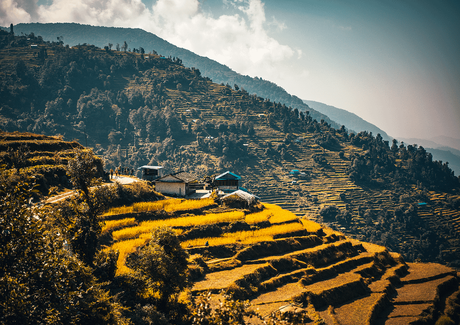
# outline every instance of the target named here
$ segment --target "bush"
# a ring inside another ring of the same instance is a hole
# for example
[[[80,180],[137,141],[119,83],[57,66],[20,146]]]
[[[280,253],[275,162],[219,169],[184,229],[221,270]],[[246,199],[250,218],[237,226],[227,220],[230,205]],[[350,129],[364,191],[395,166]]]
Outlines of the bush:
[[[322,217],[324,221],[335,221],[336,217],[340,212],[340,210],[337,206],[333,205],[328,206],[322,207],[320,211],[319,212],[320,216]]]

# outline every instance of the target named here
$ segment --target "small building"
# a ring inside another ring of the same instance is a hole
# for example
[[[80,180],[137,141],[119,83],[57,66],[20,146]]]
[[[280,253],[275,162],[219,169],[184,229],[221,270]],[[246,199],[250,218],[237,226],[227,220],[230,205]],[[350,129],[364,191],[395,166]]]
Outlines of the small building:
[[[176,173],[167,175],[162,177],[155,180],[155,189],[156,191],[166,195],[179,196],[186,196],[196,191],[189,185],[196,181],[196,177],[186,172],[178,172]]]
[[[161,166],[151,166],[145,165],[140,167],[137,169],[142,171],[142,174],[141,179],[146,180],[152,181],[157,179],[163,176],[163,167]]]
[[[224,196],[221,198],[221,202],[227,206],[237,208],[247,208],[253,205],[258,202],[258,197],[242,190],[238,190]]]
[[[289,174],[295,176],[300,175],[300,171],[296,169],[292,169],[294,170],[291,170]]]
[[[214,178],[214,186],[223,191],[228,193],[230,192],[237,191],[239,188],[239,182],[241,179],[241,177],[229,171],[219,175]]]

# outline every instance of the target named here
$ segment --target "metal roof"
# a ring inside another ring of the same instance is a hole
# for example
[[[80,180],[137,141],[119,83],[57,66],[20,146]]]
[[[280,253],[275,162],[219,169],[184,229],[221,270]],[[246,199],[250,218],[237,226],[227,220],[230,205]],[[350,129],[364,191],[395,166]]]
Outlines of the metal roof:
[[[236,190],[238,191],[235,191],[222,197],[221,199],[225,201],[227,199],[233,196],[236,196],[250,203],[256,200],[257,198],[256,196],[241,190]]]
[[[182,172],[179,172],[167,175],[160,178],[155,181],[158,182],[165,182],[165,179],[169,177],[173,177],[177,179],[179,183],[180,182],[189,183],[194,181],[197,179],[196,176],[193,175],[189,173],[181,171]]]
[[[233,173],[229,171],[226,172],[215,177],[215,180],[219,180],[217,179],[223,180],[227,180],[231,179],[232,180],[237,179],[235,180],[240,180],[241,178],[240,176]]]
[[[156,170],[163,169],[163,166],[151,166],[145,165],[140,167],[139,166],[138,170],[145,169],[151,169]]]

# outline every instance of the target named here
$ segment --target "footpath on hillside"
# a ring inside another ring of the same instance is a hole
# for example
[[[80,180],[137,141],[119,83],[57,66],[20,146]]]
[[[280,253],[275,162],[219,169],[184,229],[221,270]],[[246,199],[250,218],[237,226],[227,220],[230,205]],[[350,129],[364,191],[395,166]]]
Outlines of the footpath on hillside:
[[[112,185],[116,182],[122,184],[120,185],[125,185],[140,181],[138,178],[123,176],[113,176],[113,177],[110,182],[103,183],[102,186],[108,186]],[[76,194],[76,190],[72,190],[55,196],[53,196],[41,202],[44,204],[47,204],[56,203],[72,196]],[[94,188],[96,187],[91,187]]]

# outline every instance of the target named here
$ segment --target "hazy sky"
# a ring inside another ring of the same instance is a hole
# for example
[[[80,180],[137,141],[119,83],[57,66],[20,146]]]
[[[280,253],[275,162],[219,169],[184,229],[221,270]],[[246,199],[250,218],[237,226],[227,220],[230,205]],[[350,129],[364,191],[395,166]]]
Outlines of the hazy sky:
[[[340,0],[86,0],[0,0],[0,25],[7,26],[11,23],[30,22],[75,22],[97,25],[141,28],[154,33],[176,45],[216,60],[243,74],[260,77],[274,82],[300,98],[318,101],[351,111],[381,128],[391,136],[429,138],[442,135],[460,138],[460,0],[362,0],[358,1]]]

